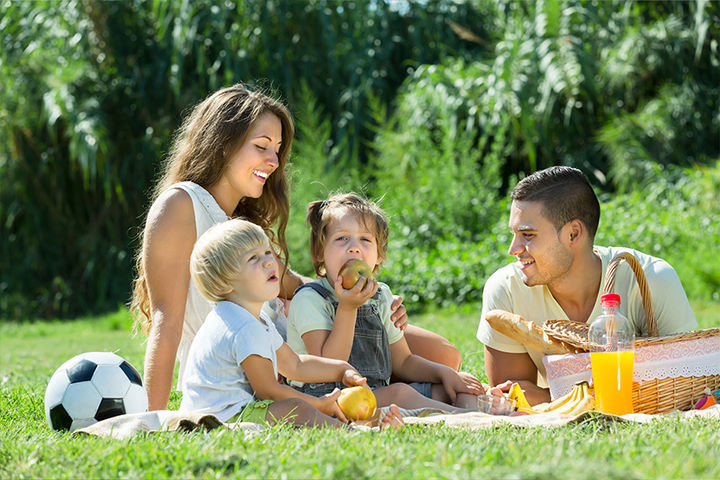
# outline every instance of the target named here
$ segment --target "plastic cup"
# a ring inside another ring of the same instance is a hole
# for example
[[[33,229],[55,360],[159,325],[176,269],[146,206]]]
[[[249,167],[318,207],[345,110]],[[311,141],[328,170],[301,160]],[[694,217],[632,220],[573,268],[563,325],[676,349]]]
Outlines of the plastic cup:
[[[480,395],[478,398],[478,411],[492,415],[510,415],[515,409],[515,401],[504,396],[490,395]]]

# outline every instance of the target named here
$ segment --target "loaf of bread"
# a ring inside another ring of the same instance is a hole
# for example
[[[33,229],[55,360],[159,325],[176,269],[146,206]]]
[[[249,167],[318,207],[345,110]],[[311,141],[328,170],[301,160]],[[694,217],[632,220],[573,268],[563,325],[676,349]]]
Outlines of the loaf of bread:
[[[556,354],[575,353],[577,349],[566,343],[548,336],[541,327],[532,322],[525,320],[522,316],[501,310],[492,310],[486,314],[485,318],[493,329],[523,344],[529,349],[537,351],[545,354]]]

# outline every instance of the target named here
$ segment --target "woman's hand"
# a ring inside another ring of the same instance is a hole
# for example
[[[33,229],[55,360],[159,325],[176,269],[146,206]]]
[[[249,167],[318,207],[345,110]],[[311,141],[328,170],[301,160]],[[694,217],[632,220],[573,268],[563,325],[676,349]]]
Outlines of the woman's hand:
[[[403,302],[403,297],[396,295],[393,296],[393,301],[391,305],[391,320],[397,328],[404,332],[408,325],[408,317],[406,309],[402,302]]]

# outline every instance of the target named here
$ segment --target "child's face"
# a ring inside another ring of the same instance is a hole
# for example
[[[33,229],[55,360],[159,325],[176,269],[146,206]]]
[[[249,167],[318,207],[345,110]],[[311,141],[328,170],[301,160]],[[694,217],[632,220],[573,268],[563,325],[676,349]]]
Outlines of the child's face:
[[[327,235],[323,255],[323,259],[326,270],[326,277],[333,285],[343,264],[350,259],[361,259],[373,269],[383,260],[379,257],[376,236],[371,226],[365,224],[362,218],[350,212],[346,212],[330,222],[327,229]]]
[[[278,296],[280,289],[280,280],[278,274],[278,263],[268,243],[249,250],[242,256],[235,280],[231,284],[233,290],[227,299],[248,308],[259,305]]]

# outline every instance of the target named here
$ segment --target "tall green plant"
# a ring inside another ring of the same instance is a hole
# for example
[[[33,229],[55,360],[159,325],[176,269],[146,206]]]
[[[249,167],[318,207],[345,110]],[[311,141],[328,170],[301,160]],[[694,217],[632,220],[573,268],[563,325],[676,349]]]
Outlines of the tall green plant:
[[[665,259],[676,269],[686,291],[690,298],[720,300],[720,263],[713,254],[707,255],[704,246],[720,244],[720,224],[717,220],[720,204],[717,194],[720,189],[720,160],[716,160],[714,164],[681,169],[677,167],[655,165],[652,175],[653,181],[645,183],[644,187],[620,195],[606,196],[602,203],[603,211],[597,239],[597,244],[628,246]]]
[[[500,244],[505,240],[489,233],[502,215],[504,203],[497,198],[502,186],[501,170],[506,153],[504,128],[478,138],[455,108],[459,104],[442,83],[428,82],[401,95],[398,100],[398,108],[378,135],[374,147],[378,153],[373,163],[374,190],[383,193],[383,206],[389,214],[391,223],[390,247],[382,278],[406,298],[406,306],[412,313],[427,307],[479,301],[485,279],[504,258]],[[423,133],[422,124],[433,127]],[[431,104],[438,108],[423,108]]]
[[[609,99],[623,107],[598,132],[598,140],[609,160],[608,172],[616,186],[622,191],[651,186],[657,166],[685,166],[710,163],[720,156],[720,119],[717,109],[717,100],[720,96],[720,54],[717,47],[720,36],[720,4],[697,3],[667,6],[668,14],[660,17],[649,15],[652,21],[646,28],[627,28],[611,48],[607,49],[603,65],[603,74]]]
[[[28,310],[40,313],[68,313],[67,299],[72,298],[83,308],[88,309],[111,298],[124,262],[123,240],[113,225],[128,211],[127,199],[119,186],[117,165],[111,161],[112,149],[109,139],[109,127],[101,103],[91,94],[100,80],[91,66],[87,56],[89,48],[89,25],[83,22],[74,2],[66,9],[52,2],[39,2],[34,4],[9,3],[3,19],[2,103],[4,153],[0,168],[3,186],[0,196],[0,214],[4,220],[0,234],[3,238],[0,292],[0,309],[7,315],[17,316]],[[102,246],[94,240],[99,237],[105,240]]]
[[[358,167],[357,153],[353,154],[347,141],[342,141],[337,145],[333,140],[330,119],[325,115],[307,84],[302,83],[294,114],[297,125],[297,135],[293,145],[291,176],[291,216],[288,223],[287,238],[293,268],[309,276],[314,276],[309,244],[309,227],[306,223],[307,205],[313,201],[324,199],[337,190],[363,192],[363,180]]]
[[[0,205],[2,246],[0,264],[0,317],[65,316],[91,310],[113,308],[128,297],[137,234],[147,207],[147,196],[183,112],[215,89],[240,81],[265,83],[293,103],[302,101],[299,85],[305,81],[329,120],[329,142],[352,152],[349,158],[362,162],[364,141],[369,138],[367,100],[373,95],[387,104],[406,75],[408,64],[437,61],[441,56],[476,49],[475,45],[458,39],[446,20],[469,18],[479,27],[483,23],[471,7],[445,0],[399,12],[391,3],[366,0],[352,2],[272,0],[249,0],[245,2],[145,0],[106,2],[98,0],[38,1],[32,2],[3,2],[0,72],[1,174]]]

